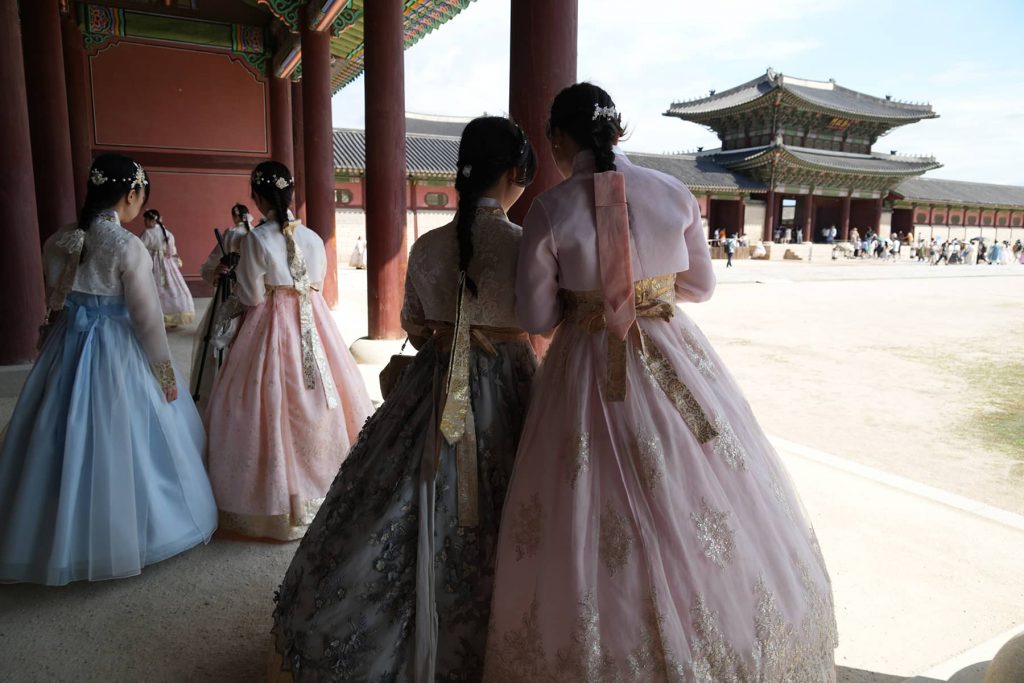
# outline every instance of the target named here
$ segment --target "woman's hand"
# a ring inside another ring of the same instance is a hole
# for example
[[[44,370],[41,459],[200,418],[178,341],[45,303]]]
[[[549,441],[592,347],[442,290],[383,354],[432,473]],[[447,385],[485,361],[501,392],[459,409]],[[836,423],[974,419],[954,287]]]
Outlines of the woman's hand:
[[[176,385],[172,386],[163,388],[163,393],[168,403],[174,402],[178,397],[178,389]]]
[[[216,267],[215,274],[218,276],[223,276],[231,272],[231,268],[225,264],[221,263]]]

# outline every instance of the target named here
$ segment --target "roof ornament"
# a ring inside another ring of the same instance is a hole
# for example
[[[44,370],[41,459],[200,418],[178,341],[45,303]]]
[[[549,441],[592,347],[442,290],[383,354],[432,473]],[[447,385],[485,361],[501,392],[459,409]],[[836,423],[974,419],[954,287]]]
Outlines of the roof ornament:
[[[776,81],[780,74],[770,67],[767,68],[766,74],[767,78],[771,81]]]

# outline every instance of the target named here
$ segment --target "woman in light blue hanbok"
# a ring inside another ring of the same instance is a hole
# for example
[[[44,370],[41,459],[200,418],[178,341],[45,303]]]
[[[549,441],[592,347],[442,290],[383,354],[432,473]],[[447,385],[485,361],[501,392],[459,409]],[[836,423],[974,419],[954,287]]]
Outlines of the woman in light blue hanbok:
[[[44,246],[44,267],[51,317],[39,356],[23,387],[0,450],[0,582],[30,582],[61,586],[72,581],[120,578],[139,574],[142,568],[209,540],[216,527],[216,507],[202,462],[203,425],[185,386],[173,368],[149,253],[137,237],[121,226],[138,216],[149,192],[147,176],[141,166],[125,155],[107,154],[93,161],[80,222],[58,232]]]

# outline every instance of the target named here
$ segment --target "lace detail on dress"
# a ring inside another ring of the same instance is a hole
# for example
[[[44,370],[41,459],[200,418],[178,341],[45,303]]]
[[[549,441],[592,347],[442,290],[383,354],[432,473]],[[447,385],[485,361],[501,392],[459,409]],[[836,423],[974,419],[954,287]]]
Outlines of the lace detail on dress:
[[[76,272],[73,290],[91,294],[107,296],[116,296],[124,293],[121,277],[123,269],[123,257],[128,244],[133,241],[138,241],[137,237],[121,226],[114,213],[102,213],[91,225],[85,234],[84,247],[85,258],[79,265]]]
[[[465,305],[466,315],[470,324],[514,328],[519,327],[515,314],[514,288],[516,260],[522,233],[521,228],[507,221],[503,216],[480,210],[473,227],[474,253],[468,271],[478,287],[478,296],[467,295]],[[458,290],[458,279],[452,275],[458,272],[458,251],[454,222],[426,233],[415,243],[409,260],[407,277],[411,280],[418,298],[418,310],[410,309],[408,299],[403,310],[403,318],[410,320],[422,319],[453,322]]]
[[[630,561],[634,539],[629,529],[629,521],[622,513],[607,505],[600,518],[600,533],[598,555],[608,572],[610,576],[614,576],[617,570],[622,569]]]
[[[704,596],[696,595],[691,615],[697,636],[690,665],[694,678],[699,681],[784,681],[796,683],[818,683],[835,680],[834,650],[838,643],[833,607],[830,595],[817,590],[805,565],[798,563],[807,610],[799,624],[787,623],[779,609],[776,596],[762,575],[756,582],[753,590],[757,604],[754,620],[755,643],[751,653],[752,664],[746,664],[722,632],[719,615],[708,606]]]
[[[575,490],[576,485],[580,477],[588,470],[590,462],[590,435],[585,431],[581,429],[572,436],[571,441],[563,452],[562,458],[565,465],[566,476],[571,489]]]
[[[538,494],[534,494],[528,503],[520,504],[511,521],[511,532],[518,561],[533,556],[539,548],[542,531],[542,518],[543,512]]]
[[[715,564],[723,568],[732,562],[735,548],[734,531],[728,524],[729,512],[714,509],[702,498],[699,514],[695,512],[690,514],[698,530],[698,537],[703,544],[705,556]]]

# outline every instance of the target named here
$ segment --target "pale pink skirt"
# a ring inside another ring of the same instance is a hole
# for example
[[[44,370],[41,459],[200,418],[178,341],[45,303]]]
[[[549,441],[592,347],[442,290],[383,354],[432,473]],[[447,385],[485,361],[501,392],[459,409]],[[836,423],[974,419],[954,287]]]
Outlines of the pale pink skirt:
[[[606,332],[588,334],[569,321],[559,328],[536,383],[502,518],[484,680],[564,683],[614,681],[832,681],[836,634],[830,581],[814,535],[785,469],[757,423],[746,400],[703,334],[679,312],[671,321],[647,319],[638,322],[668,363],[647,364],[635,336],[627,351],[627,390],[624,402],[605,402]],[[702,444],[683,418],[701,411],[720,435]],[[677,380],[674,402],[662,387],[671,383]],[[682,387],[690,390],[693,401],[683,401]]]
[[[304,384],[298,296],[291,290],[279,290],[269,294],[263,304],[247,311],[227,360],[217,376],[205,415],[208,431],[207,468],[220,513],[220,528],[251,536],[286,540],[300,538],[316,513],[346,455],[373,407],[360,373],[320,293],[311,293],[313,316],[341,405],[330,409],[318,373],[315,389]]]

